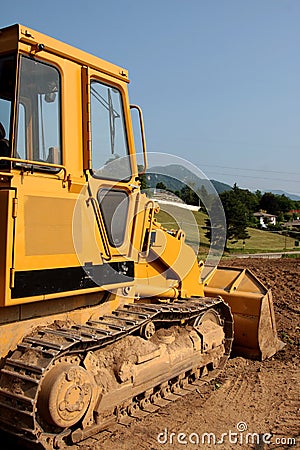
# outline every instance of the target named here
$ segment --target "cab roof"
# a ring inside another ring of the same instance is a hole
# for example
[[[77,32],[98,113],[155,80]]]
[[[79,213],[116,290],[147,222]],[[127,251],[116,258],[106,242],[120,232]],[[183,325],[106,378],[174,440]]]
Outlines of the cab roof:
[[[75,62],[83,66],[87,66],[123,80],[129,82],[127,70],[79,49],[63,42],[31,29],[30,28],[20,24],[15,24],[8,27],[0,29],[0,46],[1,50],[15,50],[19,47],[19,43],[23,43],[29,46],[28,52],[33,53],[44,52],[53,53],[64,58]]]

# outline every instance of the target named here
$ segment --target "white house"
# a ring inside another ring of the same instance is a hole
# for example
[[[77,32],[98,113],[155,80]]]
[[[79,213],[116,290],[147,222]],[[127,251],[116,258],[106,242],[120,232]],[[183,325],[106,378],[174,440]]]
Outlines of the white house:
[[[261,211],[253,214],[259,221],[262,228],[267,228],[267,227],[269,224],[274,225],[276,225],[276,215],[266,213],[266,212]]]

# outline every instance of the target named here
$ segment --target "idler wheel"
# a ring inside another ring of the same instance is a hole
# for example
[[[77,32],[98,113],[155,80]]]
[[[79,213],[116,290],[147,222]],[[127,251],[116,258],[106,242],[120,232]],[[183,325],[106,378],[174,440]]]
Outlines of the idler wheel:
[[[148,340],[154,335],[155,331],[155,326],[153,322],[151,320],[144,325],[142,327],[140,331],[140,336],[147,340]]]
[[[39,413],[46,422],[63,428],[72,426],[82,418],[88,408],[92,394],[92,384],[88,373],[83,367],[72,364],[65,363],[61,363],[51,369],[43,381],[39,395],[38,406]]]

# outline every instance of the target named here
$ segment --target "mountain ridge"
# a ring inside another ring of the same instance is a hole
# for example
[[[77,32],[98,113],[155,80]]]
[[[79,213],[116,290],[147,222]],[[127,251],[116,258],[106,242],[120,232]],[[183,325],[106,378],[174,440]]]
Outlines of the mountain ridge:
[[[211,183],[218,194],[233,188],[229,185],[217,180],[211,180],[199,177],[188,169],[186,167],[174,164],[170,164],[169,166],[155,166],[148,169],[146,173],[146,177],[147,185],[151,188],[156,188],[157,183],[161,182],[165,184],[167,188],[173,191],[179,191],[186,185],[188,185],[196,190],[201,189],[202,185],[208,192],[212,191]]]
[[[155,188],[157,183],[161,182],[165,184],[167,188],[173,191],[180,191],[185,185],[189,185],[196,190],[204,186],[207,191],[211,191],[210,182],[213,186],[218,194],[233,189],[230,185],[221,181],[212,179],[201,178],[185,167],[175,164],[171,164],[167,166],[154,166],[148,169],[146,173],[147,183],[150,188]],[[288,193],[287,191],[273,189],[267,190],[262,190],[258,188],[262,193],[269,192],[273,193],[275,195],[284,195],[294,201],[300,201],[300,195]],[[244,190],[248,188],[240,188]]]

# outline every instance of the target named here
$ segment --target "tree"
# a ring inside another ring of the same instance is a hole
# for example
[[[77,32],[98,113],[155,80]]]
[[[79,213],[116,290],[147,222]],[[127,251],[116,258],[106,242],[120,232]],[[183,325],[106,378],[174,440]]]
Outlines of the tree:
[[[281,213],[285,214],[289,211],[294,207],[295,203],[285,195],[284,194],[280,195],[277,195],[270,192],[267,192],[262,195],[260,202],[260,209],[267,211],[267,213],[277,215],[277,217]]]
[[[158,182],[156,185],[156,189],[166,190],[166,185],[162,182]]]
[[[201,228],[205,229],[205,236],[209,241],[211,246],[214,250],[218,252],[223,250],[226,243],[226,226],[224,222],[224,216],[219,200],[215,198],[211,203],[211,205],[208,211],[209,217],[205,221],[205,226]],[[211,223],[211,218],[213,218],[213,223]]]
[[[190,205],[194,205],[198,206],[199,204],[199,198],[195,191],[190,188],[190,187],[186,185],[181,189],[180,194],[180,198],[186,203]]]
[[[265,192],[262,196],[260,201],[260,205],[259,206],[261,210],[265,211],[270,214],[278,215],[280,211],[279,203],[277,198],[276,195],[270,192]]]
[[[278,201],[279,209],[279,211],[283,213],[284,214],[293,209],[294,203],[291,199],[289,199],[286,195],[282,194],[283,195],[276,196]]]
[[[226,248],[228,240],[235,244],[239,240],[245,240],[250,238],[247,228],[249,221],[249,210],[245,204],[242,200],[240,196],[240,191],[237,187],[231,191],[227,191],[220,194],[220,199],[221,199],[225,214],[227,227],[226,240]]]
[[[240,200],[246,207],[248,211],[248,219],[250,222],[253,214],[253,213],[257,211],[259,207],[259,190],[258,193],[253,193],[247,189],[241,189],[235,184],[233,187],[233,191],[235,195],[236,199]]]
[[[208,197],[210,197],[204,185],[202,185],[200,189],[197,190],[197,193],[199,197],[200,201],[201,208],[209,208],[210,200],[209,202],[210,198]]]
[[[143,174],[139,174],[139,176],[138,177],[141,184],[140,186],[141,190],[145,190],[149,188],[149,187],[147,183],[146,175],[144,172]],[[139,165],[138,166],[138,170],[139,172],[143,170],[143,166]]]

